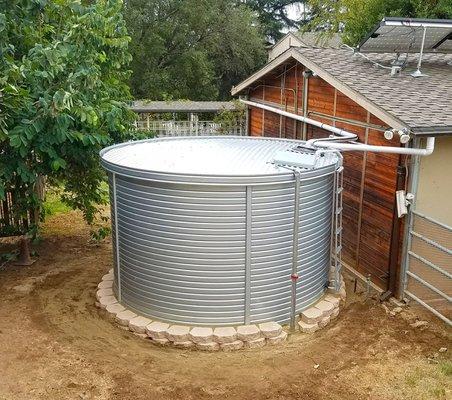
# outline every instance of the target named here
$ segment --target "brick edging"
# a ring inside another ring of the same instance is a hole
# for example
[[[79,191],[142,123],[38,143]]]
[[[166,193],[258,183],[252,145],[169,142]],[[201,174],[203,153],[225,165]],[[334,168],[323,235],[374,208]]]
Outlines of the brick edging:
[[[113,292],[113,269],[101,278],[96,295],[96,306],[106,311],[109,316],[123,329],[128,329],[139,337],[149,339],[153,343],[159,345],[170,345],[177,348],[187,349],[191,348],[206,351],[231,351],[246,348],[258,348],[267,345],[276,345],[285,341],[288,335],[281,325],[275,322],[269,322],[231,327],[232,326],[223,327],[189,326],[158,321],[139,315],[128,309],[118,302]],[[298,324],[299,330],[304,333],[312,333],[325,326],[338,315],[341,300],[345,300],[345,284],[341,277],[341,289],[338,293],[330,290],[312,306],[300,313]]]

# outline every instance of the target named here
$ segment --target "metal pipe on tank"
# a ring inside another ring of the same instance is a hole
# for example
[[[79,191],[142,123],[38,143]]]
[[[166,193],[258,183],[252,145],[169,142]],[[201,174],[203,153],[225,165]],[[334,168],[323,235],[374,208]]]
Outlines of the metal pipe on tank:
[[[113,207],[114,218],[115,240],[115,255],[117,274],[117,295],[118,301],[122,301],[122,293],[120,263],[119,239],[118,220],[117,194],[116,185],[116,173],[112,173],[112,189],[114,202]]]
[[[299,231],[300,205],[300,197],[301,175],[298,170],[294,169],[293,171],[295,179],[294,212],[293,235],[292,258],[291,285],[291,303],[290,326],[290,330],[295,330],[296,314],[297,291],[298,271],[298,253]]]

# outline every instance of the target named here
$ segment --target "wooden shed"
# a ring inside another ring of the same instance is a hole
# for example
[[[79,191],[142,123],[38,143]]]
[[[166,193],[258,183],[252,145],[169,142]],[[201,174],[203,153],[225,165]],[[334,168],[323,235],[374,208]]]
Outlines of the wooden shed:
[[[415,69],[419,54],[411,54],[400,73],[391,74],[390,62],[394,60],[394,53],[371,53],[363,57],[346,48],[319,48],[303,46],[292,41],[292,45],[288,49],[282,48],[282,54],[272,54],[272,60],[260,70],[232,89],[232,93],[253,101],[317,120],[356,133],[362,143],[386,146],[404,146],[397,134],[390,140],[385,139],[384,132],[393,128],[407,133],[411,139],[407,146],[421,146],[426,136],[452,135],[452,76],[451,55],[445,53],[425,54],[422,63],[422,71],[426,76],[414,79],[410,74]],[[397,293],[401,278],[400,269],[406,235],[404,228],[404,218],[398,218],[396,203],[396,190],[409,188],[416,157],[367,152],[344,152],[343,262],[346,267],[363,280],[371,279],[375,288],[386,294]],[[327,137],[331,133],[308,124],[258,107],[248,106],[248,134],[254,136],[280,137],[306,140],[319,137]]]

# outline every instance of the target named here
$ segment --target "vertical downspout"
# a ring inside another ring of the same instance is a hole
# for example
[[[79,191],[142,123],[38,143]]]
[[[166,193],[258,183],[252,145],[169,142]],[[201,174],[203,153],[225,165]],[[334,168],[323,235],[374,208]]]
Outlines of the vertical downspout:
[[[359,268],[359,257],[361,242],[362,217],[363,211],[363,202],[365,182],[365,174],[367,166],[367,152],[364,152],[363,155],[361,175],[360,188],[359,207],[358,211],[357,232],[356,255],[356,262],[355,266],[358,271]],[[365,137],[364,144],[368,144],[369,131],[369,127],[365,127]],[[368,125],[370,122],[370,114],[371,113],[367,112],[366,121]]]
[[[389,272],[389,279],[388,288],[389,294],[395,295],[397,288],[397,273],[398,263],[400,248],[400,231],[401,219],[398,218],[397,207],[394,203],[393,219],[393,223],[392,228],[390,249]],[[397,167],[397,171],[396,190],[403,190],[405,186],[405,168],[401,165],[401,161],[402,157],[399,155],[399,164]]]
[[[296,297],[298,274],[298,255],[299,221],[300,191],[300,172],[297,170],[293,170],[295,181],[294,211],[293,237],[292,256],[291,286],[291,305],[290,324],[290,328],[292,331],[295,330],[296,315],[296,305],[297,301]]]
[[[303,73],[303,100],[302,98],[303,106],[303,116],[306,117],[308,116],[308,91],[309,79],[310,73],[305,70]],[[302,140],[306,141],[307,139],[307,123],[303,121],[302,134]]]
[[[262,137],[265,137],[265,111],[266,110],[262,109],[262,131],[261,133]],[[264,103],[265,101],[265,82],[264,82],[262,90],[263,90],[263,92],[262,99]]]
[[[405,222],[403,237],[403,250],[401,266],[400,270],[399,281],[401,284],[396,297],[403,298],[407,283],[406,278],[406,272],[409,266],[409,257],[408,252],[411,246],[411,236],[409,233],[412,229],[414,218],[411,211],[415,209],[415,205],[419,179],[420,167],[420,156],[412,156],[412,162],[408,173],[409,183],[407,192],[414,194],[414,198],[411,203]],[[419,148],[420,144],[420,139],[416,137],[413,140],[413,147]]]
[[[250,136],[251,134],[251,130],[250,111],[250,107],[248,106],[246,106],[245,117],[245,136]],[[248,99],[249,96],[248,95],[244,98],[247,99]]]
[[[297,62],[295,65],[295,72],[294,70],[295,77],[295,81],[294,100],[294,113],[297,114],[298,114],[298,74],[297,70],[298,64]],[[294,120],[294,131],[293,138],[296,139],[297,139],[297,120]]]
[[[120,303],[122,299],[121,280],[120,264],[119,247],[119,241],[118,220],[119,218],[117,208],[117,202],[116,179],[116,175],[113,171],[112,176],[112,187],[114,203],[114,210],[115,222],[114,226],[115,232],[115,255],[116,259],[117,281],[117,298]]]

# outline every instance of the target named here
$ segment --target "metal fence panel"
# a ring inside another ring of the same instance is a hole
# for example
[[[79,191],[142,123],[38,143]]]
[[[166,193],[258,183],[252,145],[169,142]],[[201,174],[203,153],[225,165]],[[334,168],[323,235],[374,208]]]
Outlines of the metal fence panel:
[[[409,233],[410,237],[405,282],[405,294],[424,306],[448,324],[452,326],[452,309],[451,305],[452,287],[452,228],[418,212],[413,211],[413,222]]]

